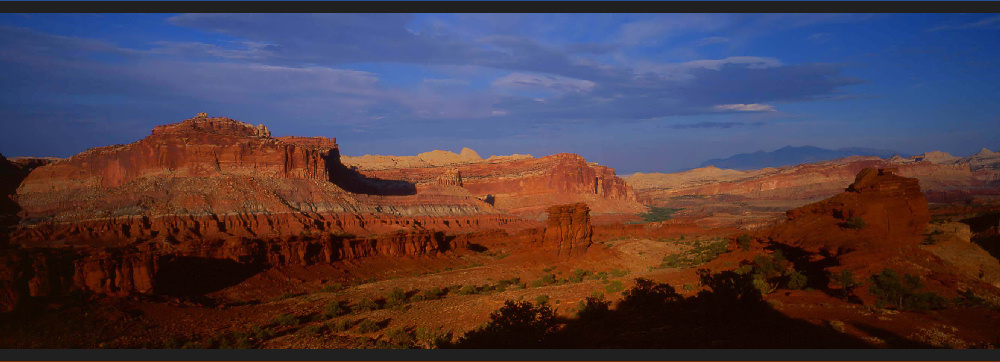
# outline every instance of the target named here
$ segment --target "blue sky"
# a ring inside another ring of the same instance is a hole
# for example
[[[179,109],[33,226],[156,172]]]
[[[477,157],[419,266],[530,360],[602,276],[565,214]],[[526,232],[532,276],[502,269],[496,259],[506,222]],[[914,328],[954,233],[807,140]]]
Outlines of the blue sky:
[[[964,156],[983,148],[1000,149],[1000,14],[377,14],[1,14],[0,23],[0,152],[6,156],[70,156],[91,147],[132,142],[147,136],[154,125],[178,122],[202,111],[269,127],[274,135],[336,136],[345,155],[381,154],[410,155],[435,149],[456,151],[469,146],[485,157],[495,154],[528,153],[539,156],[571,151],[624,173],[684,170],[708,159],[787,146],[868,147],[911,153],[941,150]]]

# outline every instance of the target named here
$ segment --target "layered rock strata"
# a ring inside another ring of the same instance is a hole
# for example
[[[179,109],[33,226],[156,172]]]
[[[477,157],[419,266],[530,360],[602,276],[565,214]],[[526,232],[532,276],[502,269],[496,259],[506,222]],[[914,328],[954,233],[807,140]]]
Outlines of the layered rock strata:
[[[590,221],[590,210],[586,204],[582,203],[550,206],[547,210],[548,214],[547,225],[541,242],[545,247],[555,250],[556,256],[572,256],[584,252],[592,243],[593,232]]]
[[[836,194],[851,183],[857,173],[866,168],[896,168],[899,175],[918,179],[931,201],[946,202],[982,194],[1000,194],[1000,171],[982,167],[973,167],[971,161],[934,153],[907,158],[881,159],[877,157],[854,157],[787,167],[746,171],[724,170],[704,168],[676,174],[636,174],[625,179],[635,188],[639,200],[646,204],[666,205],[679,196],[730,197],[742,200],[807,200],[828,197]]]
[[[632,188],[609,167],[588,163],[579,155],[563,153],[539,158],[514,158],[450,164],[446,166],[427,165],[415,166],[402,162],[373,162],[365,158],[344,157],[344,162],[366,176],[386,180],[398,180],[412,183],[419,191],[441,183],[440,179],[451,172],[458,172],[461,176],[462,186],[472,194],[484,199],[489,195],[497,209],[534,219],[544,219],[548,206],[577,202],[586,202],[594,214],[633,213],[645,211],[644,207],[638,202]]]

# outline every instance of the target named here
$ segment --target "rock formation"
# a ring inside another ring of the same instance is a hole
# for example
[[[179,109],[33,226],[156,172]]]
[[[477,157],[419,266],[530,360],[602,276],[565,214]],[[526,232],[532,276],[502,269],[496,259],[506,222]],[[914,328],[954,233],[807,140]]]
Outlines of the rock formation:
[[[853,157],[787,167],[746,171],[711,172],[699,169],[673,174],[636,174],[627,179],[635,189],[638,199],[646,204],[663,205],[669,203],[673,197],[685,195],[711,196],[720,195],[731,196],[746,200],[806,200],[833,196],[852,182],[856,174],[865,168],[898,168],[898,175],[917,178],[930,199],[943,202],[980,194],[1000,194],[1000,185],[994,180],[1000,180],[1000,171],[992,170],[985,167],[973,168],[971,161],[964,159],[949,161],[946,154],[930,152],[910,159],[901,158],[881,159],[873,156]]]
[[[386,180],[398,180],[414,184],[419,191],[438,183],[438,177],[447,170],[457,170],[461,175],[463,185],[471,194],[481,196],[492,195],[497,209],[533,219],[545,219],[545,209],[552,205],[579,202],[586,202],[595,214],[624,213],[642,212],[646,209],[638,202],[632,189],[624,180],[616,176],[614,170],[605,166],[588,164],[580,155],[563,153],[540,158],[522,158],[449,165],[447,169],[442,166],[409,166],[402,162],[373,162],[369,159],[344,157],[344,162],[368,177]]]
[[[547,225],[541,241],[544,248],[551,250],[555,250],[555,254],[559,256],[572,256],[585,252],[592,242],[593,230],[590,223],[590,210],[586,204],[582,203],[552,206],[547,209],[548,215]]]
[[[74,291],[83,291],[106,295],[120,296],[135,293],[149,293],[153,291],[157,265],[157,256],[148,249],[129,247],[85,251],[41,249],[11,250],[0,253],[0,311],[9,312],[15,310],[29,297],[40,298],[61,295]]]
[[[447,186],[453,186],[462,187],[463,185],[461,173],[460,171],[453,169],[452,170],[448,170],[441,174],[436,180],[438,185]]]
[[[926,198],[921,192],[918,180],[893,174],[894,169],[882,169],[866,168],[859,172],[854,182],[842,193],[831,198],[788,211],[788,222],[767,231],[769,237],[784,244],[800,248],[813,253],[828,255],[837,255],[854,250],[864,249],[869,251],[902,246],[913,246],[919,243],[930,219]],[[850,225],[857,219],[863,220],[864,226]]]

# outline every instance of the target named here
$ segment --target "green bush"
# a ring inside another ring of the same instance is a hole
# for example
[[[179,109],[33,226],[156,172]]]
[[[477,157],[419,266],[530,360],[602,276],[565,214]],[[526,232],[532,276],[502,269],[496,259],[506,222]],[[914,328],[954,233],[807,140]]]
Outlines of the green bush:
[[[637,278],[633,287],[623,293],[623,298],[618,304],[618,309],[624,311],[647,311],[660,309],[666,304],[680,301],[682,298],[673,287],[665,283],[656,283],[648,279],[642,278]]]
[[[441,298],[445,293],[445,292],[442,288],[438,287],[435,287],[424,291],[423,296],[424,300],[433,300]]]
[[[425,348],[437,348],[446,344],[449,339],[449,334],[444,333],[440,328],[434,329],[420,327],[415,330],[415,336],[416,342]]]
[[[321,289],[320,288],[320,292],[328,292],[330,293],[337,292],[341,291],[345,289],[344,285],[340,283],[334,283],[326,285]]]
[[[393,289],[390,293],[385,296],[385,308],[391,308],[403,305],[407,302],[407,298],[406,293],[402,289],[397,287]]]
[[[371,311],[381,309],[378,303],[368,298],[365,298],[358,302],[355,309],[362,312]]]
[[[304,327],[298,332],[304,335],[317,335],[322,333],[325,329],[325,325],[319,324],[315,324]]]
[[[299,318],[289,313],[285,313],[280,315],[274,319],[273,323],[282,326],[294,326],[300,324]]]
[[[551,298],[547,295],[542,294],[544,295],[540,295],[535,298],[535,303],[539,305],[548,304],[550,299]]]
[[[329,327],[330,330],[337,332],[343,332],[348,330],[353,326],[353,321],[346,319],[338,320]]]
[[[373,333],[378,331],[382,329],[378,324],[369,319],[363,319],[358,325],[358,331],[361,333]]]
[[[602,320],[606,318],[610,315],[610,309],[609,309],[611,302],[606,300],[602,294],[586,297],[585,301],[578,302],[577,313],[578,318],[585,320]]]
[[[534,306],[531,302],[516,302],[508,300],[501,308],[491,314],[489,323],[468,333],[461,338],[460,344],[470,348],[525,348],[538,347],[541,343],[556,327],[555,315],[552,309],[547,305]]]
[[[328,318],[332,318],[347,314],[350,312],[347,306],[347,302],[338,300],[339,301],[333,301],[329,303],[324,307],[324,311],[323,315]]]
[[[788,273],[788,280],[787,285],[788,289],[796,290],[805,288],[808,281],[807,276],[796,270],[792,270],[792,271]]]
[[[841,295],[842,299],[847,300],[854,295],[854,290],[862,284],[856,280],[852,270],[844,269],[838,274],[831,275],[830,278],[832,280],[841,287]]]
[[[479,293],[479,289],[477,286],[473,285],[466,285],[457,291],[458,296],[459,295],[474,295]]]
[[[415,343],[415,338],[402,327],[395,327],[387,330],[385,334],[385,338],[391,343],[398,346],[405,347],[412,347]]]
[[[882,307],[889,305],[894,305],[896,309],[905,310],[916,310],[941,309],[947,307],[947,299],[932,292],[918,292],[922,287],[920,277],[906,274],[901,278],[897,272],[889,268],[885,268],[881,272],[870,277],[869,292],[877,297],[877,306]]]
[[[751,239],[750,235],[746,234],[741,234],[736,240],[738,245],[742,250],[746,251],[750,250],[751,244],[750,244],[752,239]]]
[[[255,326],[251,331],[251,332],[256,340],[261,341],[269,339],[274,337],[275,333],[272,329],[259,326]]]
[[[674,213],[682,209],[664,207],[648,206],[650,212],[638,214],[642,218],[644,222],[655,222],[667,220],[671,218]]]
[[[624,290],[624,286],[621,280],[615,280],[608,283],[605,287],[605,291],[609,294],[619,292]]]
[[[861,229],[867,226],[866,222],[861,217],[857,216],[853,216],[849,218],[845,224],[846,227],[852,229]]]

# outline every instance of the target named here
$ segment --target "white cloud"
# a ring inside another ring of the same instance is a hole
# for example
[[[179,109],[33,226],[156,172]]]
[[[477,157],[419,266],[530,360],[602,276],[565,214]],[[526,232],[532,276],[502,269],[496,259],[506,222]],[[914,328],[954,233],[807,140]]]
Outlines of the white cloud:
[[[773,106],[764,104],[759,104],[756,103],[752,104],[733,104],[717,105],[712,108],[718,111],[729,111],[752,112],[772,112],[777,110]]]
[[[516,72],[494,80],[493,85],[498,87],[527,90],[548,90],[563,93],[581,93],[589,91],[596,85],[591,81],[552,75],[531,74]]]

